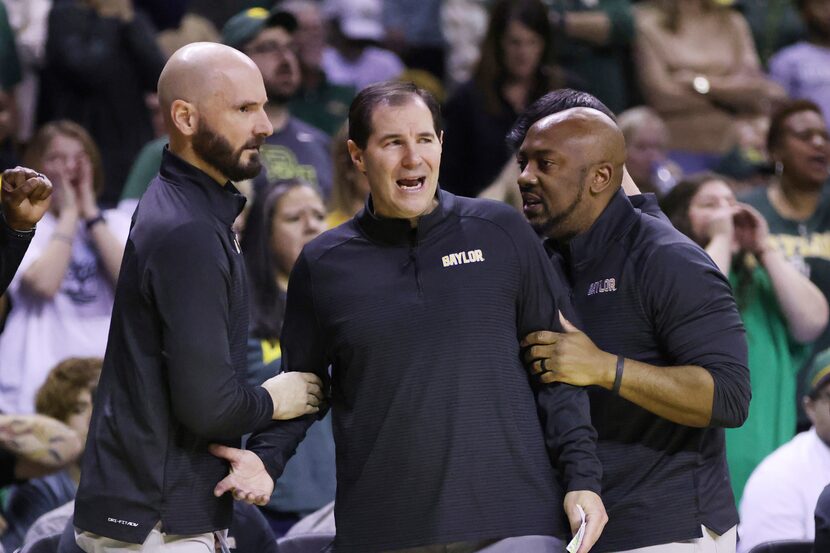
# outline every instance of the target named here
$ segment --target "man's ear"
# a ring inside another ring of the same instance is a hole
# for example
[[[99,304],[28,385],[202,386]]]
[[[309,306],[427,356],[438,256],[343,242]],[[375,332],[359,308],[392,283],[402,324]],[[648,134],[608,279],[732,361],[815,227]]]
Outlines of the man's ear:
[[[614,168],[612,164],[608,163],[603,163],[592,166],[591,171],[589,184],[589,188],[592,193],[597,195],[603,193],[612,184],[614,173]]]
[[[347,141],[347,145],[351,159],[358,171],[365,174],[366,173],[365,166],[363,158],[363,150],[351,139]]]
[[[198,112],[193,104],[177,98],[171,105],[170,110],[171,120],[180,133],[185,136],[191,136],[196,133],[198,126]]]

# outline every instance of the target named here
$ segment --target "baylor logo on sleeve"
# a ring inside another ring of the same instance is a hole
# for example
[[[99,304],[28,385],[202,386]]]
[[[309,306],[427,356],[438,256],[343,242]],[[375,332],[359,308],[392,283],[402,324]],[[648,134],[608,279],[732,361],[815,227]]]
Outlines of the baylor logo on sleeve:
[[[481,249],[474,250],[464,251],[446,255],[441,257],[443,267],[448,267],[471,263],[482,262],[485,260]]]

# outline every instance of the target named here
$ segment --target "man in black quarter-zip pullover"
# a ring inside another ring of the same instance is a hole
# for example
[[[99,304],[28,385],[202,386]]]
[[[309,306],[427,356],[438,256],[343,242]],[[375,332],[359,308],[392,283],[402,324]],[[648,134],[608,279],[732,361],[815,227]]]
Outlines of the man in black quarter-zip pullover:
[[[230,181],[254,177],[260,170],[258,148],[272,129],[263,108],[267,98],[257,66],[243,54],[226,46],[196,42],[179,50],[170,58],[159,80],[159,96],[170,138],[158,176],[150,185],[134,215],[117,286],[108,345],[89,430],[74,514],[77,544],[88,553],[121,550],[161,551],[170,548],[185,552],[214,553],[214,532],[230,527],[233,501],[212,495],[213,486],[227,473],[228,465],[208,452],[211,441],[239,446],[241,436],[265,425],[271,418],[288,418],[317,411],[320,379],[309,374],[280,375],[255,388],[244,385],[248,316],[243,258],[231,226],[245,201]]]
[[[734,551],[737,515],[726,468],[723,427],[740,426],[747,415],[750,393],[745,334],[728,282],[706,254],[640,201],[649,214],[636,209],[620,189],[626,149],[622,135],[603,104],[583,93],[567,90],[550,93],[532,105],[518,121],[509,139],[517,148],[525,216],[537,232],[544,236],[554,265],[567,277],[583,334],[571,326],[566,333],[536,332],[525,338],[526,360],[544,382],[564,382],[589,388],[592,418],[598,433],[598,452],[603,465],[603,492],[611,520],[595,548],[599,551],[633,551],[670,553],[676,551]],[[564,109],[580,103],[597,107]]]
[[[334,434],[337,449],[336,552],[364,553],[394,551],[421,552],[452,544],[452,551],[472,552],[505,538],[536,540],[540,536],[566,537],[579,526],[578,503],[585,509],[590,523],[580,553],[589,550],[605,523],[605,512],[597,494],[600,475],[585,391],[573,386],[532,387],[521,363],[518,338],[536,327],[557,328],[554,276],[540,243],[518,213],[503,204],[457,197],[436,188],[441,149],[440,115],[434,98],[410,83],[383,83],[363,89],[351,106],[349,151],[358,170],[366,174],[372,191],[365,208],[355,218],[306,245],[291,275],[282,338],[283,366],[290,370],[311,370],[322,378],[332,406]],[[262,479],[277,478],[314,417],[278,422],[249,439],[250,452],[232,452],[238,468],[258,461]],[[540,552],[562,552],[561,543],[551,537],[521,550]],[[233,484],[237,495],[252,500],[251,486]],[[229,489],[226,481],[217,487],[217,494]]]

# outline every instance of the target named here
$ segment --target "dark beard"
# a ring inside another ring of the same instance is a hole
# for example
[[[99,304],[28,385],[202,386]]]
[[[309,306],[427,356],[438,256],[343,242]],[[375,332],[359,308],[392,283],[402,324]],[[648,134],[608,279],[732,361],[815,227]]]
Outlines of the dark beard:
[[[562,233],[560,228],[556,233],[557,228],[568,218],[570,217],[582,200],[586,186],[583,178],[576,197],[564,210],[555,215],[550,215],[550,209],[546,201],[542,199],[545,217],[541,221],[535,222],[530,222],[531,226],[540,237],[552,238],[556,240],[567,240],[573,237],[573,233]]]
[[[235,181],[240,181],[256,177],[261,171],[262,165],[258,154],[252,154],[249,161],[244,164],[241,159],[244,149],[261,146],[265,139],[251,139],[236,151],[225,138],[213,130],[204,120],[200,118],[197,130],[192,139],[192,146],[195,153],[204,161],[230,180]]]

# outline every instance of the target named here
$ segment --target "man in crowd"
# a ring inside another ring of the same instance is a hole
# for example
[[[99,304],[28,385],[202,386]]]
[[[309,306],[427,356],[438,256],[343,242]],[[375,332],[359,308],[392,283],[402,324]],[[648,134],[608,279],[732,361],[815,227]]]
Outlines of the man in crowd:
[[[505,551],[512,541],[519,551],[561,552],[560,539],[580,527],[579,506],[583,507],[588,522],[580,553],[588,552],[607,520],[599,496],[600,467],[596,459],[585,390],[571,386],[531,387],[519,359],[519,338],[534,328],[557,328],[556,307],[570,311],[537,239],[517,213],[504,204],[456,197],[437,188],[442,133],[438,104],[431,95],[409,83],[388,82],[370,86],[360,92],[350,107],[348,148],[356,168],[367,176],[372,194],[358,217],[307,244],[292,273],[281,341],[285,370],[311,370],[322,378],[332,406],[338,470],[336,551],[340,552],[405,551]],[[232,489],[238,499],[265,501],[283,466],[315,417],[278,422],[248,441],[253,452],[218,448],[214,451],[232,461],[233,472],[216,486],[217,495]]]
[[[608,506],[610,522],[597,545],[598,551],[670,551],[693,539],[704,551],[735,551],[737,514],[728,481],[722,427],[739,426],[746,417],[750,395],[744,332],[728,282],[703,251],[660,218],[635,209],[622,190],[625,141],[609,110],[591,95],[570,90],[551,92],[532,105],[518,120],[509,138],[517,149],[524,214],[537,233],[544,237],[554,265],[568,280],[583,333],[564,320],[565,333],[543,331],[530,334],[524,339],[525,360],[543,381],[589,387],[593,422],[598,432],[598,453],[603,465],[603,496]]]
[[[814,513],[818,514],[816,507],[823,488],[830,483],[830,350],[826,350],[817,356],[812,366],[807,393],[803,399],[804,409],[812,428],[799,434],[765,458],[752,474],[747,483],[740,506],[741,525],[739,529],[740,539],[738,551],[742,553],[750,551],[755,545],[769,541],[788,540],[813,540],[815,530]],[[818,553],[826,549],[814,549]]]
[[[223,27],[223,43],[238,49],[249,56],[256,64],[262,74],[268,99],[265,110],[274,131],[266,140],[261,149],[261,157],[264,170],[255,182],[256,189],[266,181],[299,178],[318,186],[326,199],[330,196],[332,185],[332,165],[329,138],[325,133],[292,116],[288,104],[299,88],[301,80],[300,67],[295,50],[293,35],[298,26],[297,19],[290,13],[279,8],[271,13],[262,8],[251,8],[236,15]]]
[[[219,44],[195,43],[178,50],[167,63],[159,79],[158,91],[170,140],[157,178],[152,182],[134,216],[117,287],[108,345],[88,435],[74,517],[77,544],[87,552],[170,548],[189,551],[213,552],[214,532],[229,528],[233,501],[212,496],[213,485],[227,472],[227,465],[207,451],[211,442],[239,445],[241,436],[265,425],[268,421],[316,412],[321,393],[317,376],[299,373],[276,376],[257,388],[244,385],[248,320],[245,268],[239,246],[231,227],[245,200],[230,181],[252,178],[260,172],[259,148],[273,129],[265,111],[267,97],[260,72],[252,60],[238,51]]]

